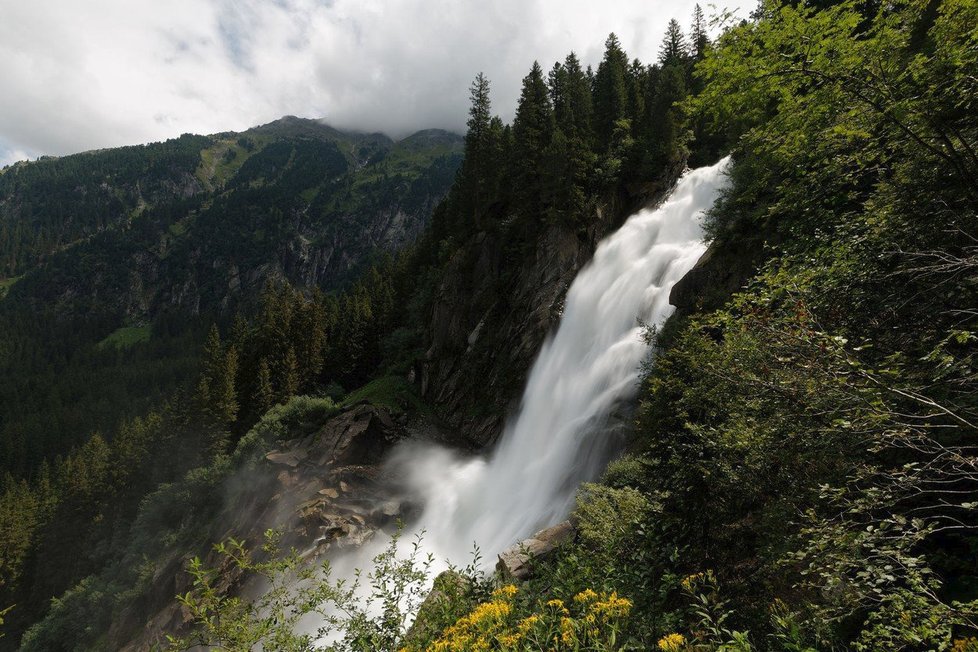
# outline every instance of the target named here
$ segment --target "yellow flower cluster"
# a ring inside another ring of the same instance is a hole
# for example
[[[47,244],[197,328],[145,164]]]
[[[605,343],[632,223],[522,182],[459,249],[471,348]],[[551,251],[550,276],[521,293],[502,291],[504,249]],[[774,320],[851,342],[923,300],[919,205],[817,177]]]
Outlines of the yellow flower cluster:
[[[978,638],[972,637],[965,639],[956,639],[953,643],[951,652],[978,652]]]
[[[493,592],[491,601],[480,604],[468,614],[446,629],[438,640],[428,649],[432,652],[487,652],[494,649],[492,641],[505,630],[509,617],[512,612],[512,600],[517,592],[516,586],[508,585]],[[505,649],[511,649],[519,640],[515,638],[510,638],[510,644]]]
[[[704,578],[704,573],[696,573],[686,577],[681,581],[681,585],[683,589],[687,592],[692,592],[693,588]]]
[[[616,638],[632,606],[631,602],[615,593],[605,594],[588,589],[574,596],[572,604],[555,598],[543,604],[536,611],[521,619],[516,615],[514,601],[519,589],[508,584],[493,592],[491,600],[478,606],[445,630],[425,652],[527,652],[547,649],[555,652],[584,651],[607,652],[617,650]]]
[[[681,652],[686,649],[687,642],[684,636],[678,633],[673,633],[661,638],[658,642],[658,646],[661,652]]]

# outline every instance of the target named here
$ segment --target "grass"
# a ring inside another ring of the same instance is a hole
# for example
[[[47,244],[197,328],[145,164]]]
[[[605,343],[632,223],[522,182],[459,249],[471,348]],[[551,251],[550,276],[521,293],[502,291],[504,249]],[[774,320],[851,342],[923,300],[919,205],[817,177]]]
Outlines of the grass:
[[[12,286],[19,280],[20,280],[21,276],[16,276],[18,277],[13,277],[4,279],[0,279],[0,300],[4,297]]]
[[[112,348],[119,350],[129,348],[137,344],[148,341],[151,335],[149,326],[128,326],[119,328],[97,344],[97,348],[102,349]]]
[[[221,140],[211,147],[200,151],[201,163],[196,173],[197,178],[212,188],[219,188],[235,174],[249,157],[261,148],[257,145],[250,151],[239,145],[236,138]],[[235,152],[234,157],[229,161],[223,158],[229,152]]]
[[[379,407],[383,407],[395,412],[411,411],[424,413],[430,410],[421,400],[414,390],[413,386],[400,376],[386,376],[374,380],[360,388],[349,393],[341,402],[341,406],[346,407],[364,401]]]
[[[177,237],[181,236],[187,231],[187,227],[183,220],[171,223],[168,227],[168,231],[172,236]]]

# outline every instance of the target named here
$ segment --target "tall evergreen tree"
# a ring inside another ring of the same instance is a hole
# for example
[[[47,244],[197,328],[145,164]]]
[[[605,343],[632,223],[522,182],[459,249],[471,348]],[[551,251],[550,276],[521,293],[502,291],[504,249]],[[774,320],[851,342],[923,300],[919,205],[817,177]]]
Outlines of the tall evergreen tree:
[[[519,208],[532,214],[540,210],[540,197],[542,190],[542,161],[546,149],[552,141],[555,125],[549,92],[539,63],[535,61],[530,72],[524,79],[522,90],[513,126],[516,199],[520,204]]]
[[[272,381],[272,377],[271,368],[266,357],[262,357],[259,364],[256,382],[256,387],[253,399],[257,409],[258,414],[264,414],[274,403],[275,397],[275,393]]]
[[[660,169],[680,162],[685,154],[685,144],[683,136],[685,125],[680,103],[687,95],[684,70],[676,66],[668,66],[661,69],[656,95],[650,114],[652,149],[652,169]]]
[[[476,77],[470,88],[471,103],[465,141],[465,156],[461,174],[462,184],[463,210],[473,221],[478,229],[481,225],[481,215],[487,202],[487,189],[490,185],[492,151],[494,146],[493,137],[489,81],[481,71]]]
[[[594,129],[599,144],[604,145],[609,143],[616,124],[621,119],[627,117],[628,91],[626,81],[628,65],[628,59],[616,35],[611,33],[605,43],[605,54],[594,77]]]
[[[659,55],[659,62],[664,67],[676,65],[679,66],[684,65],[688,56],[688,46],[684,35],[677,19],[671,19],[667,27],[667,31],[660,46]]]
[[[577,139],[590,146],[593,110],[593,101],[591,91],[591,81],[588,73],[582,70],[579,60],[572,51],[566,58],[563,67],[566,73],[565,108],[566,114],[563,120],[558,117],[558,123],[560,127],[572,142]]]
[[[294,349],[290,346],[287,350],[284,357],[280,362],[279,377],[278,385],[280,390],[279,393],[280,401],[284,402],[298,393],[300,386],[300,378],[298,361]]]
[[[704,57],[709,43],[706,20],[702,9],[700,5],[696,4],[694,8],[690,37],[690,42],[691,54],[694,60],[699,61]]]
[[[237,348],[232,345],[224,352],[217,370],[211,381],[211,390],[212,410],[216,420],[222,428],[226,428],[233,424],[237,417],[239,407],[237,399],[237,378],[239,362],[239,356]]]

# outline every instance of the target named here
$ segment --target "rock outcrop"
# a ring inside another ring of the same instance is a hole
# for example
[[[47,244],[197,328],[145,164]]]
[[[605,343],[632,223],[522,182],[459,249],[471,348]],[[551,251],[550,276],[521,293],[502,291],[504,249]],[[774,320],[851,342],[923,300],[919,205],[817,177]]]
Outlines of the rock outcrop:
[[[576,529],[569,519],[558,524],[538,532],[531,537],[522,541],[499,554],[496,568],[505,581],[523,581],[532,575],[533,563],[547,559],[560,545],[572,541],[576,535]]]
[[[210,545],[233,536],[255,550],[263,543],[265,530],[274,528],[282,533],[281,545],[285,550],[293,547],[311,560],[330,550],[360,545],[380,529],[393,528],[403,506],[391,498],[377,465],[390,446],[408,434],[404,421],[385,409],[360,403],[332,416],[308,436],[285,441],[264,456],[264,462],[227,495],[225,512],[214,521],[208,545],[197,551],[208,567],[220,567],[221,589],[235,593],[249,591],[239,571],[213,552]],[[190,590],[185,564],[191,555],[185,550],[175,550],[169,561],[159,565],[152,578],[153,589],[149,592],[157,605],[135,604],[115,620],[108,637],[112,648],[132,652],[148,649],[164,641],[165,634],[185,634],[191,617],[172,597]],[[146,623],[146,612],[154,614]]]

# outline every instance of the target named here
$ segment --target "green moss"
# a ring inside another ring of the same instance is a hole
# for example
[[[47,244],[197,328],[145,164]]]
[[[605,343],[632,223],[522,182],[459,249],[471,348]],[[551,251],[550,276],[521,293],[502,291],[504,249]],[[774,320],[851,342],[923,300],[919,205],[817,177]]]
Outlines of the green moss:
[[[13,277],[4,279],[0,279],[0,300],[6,295],[10,288],[20,280],[21,276],[16,276],[18,277]]]
[[[186,231],[187,227],[184,221],[179,221],[169,224],[168,229],[169,233],[175,237],[179,237],[183,235]]]
[[[97,348],[102,349],[113,348],[119,350],[126,349],[140,343],[148,341],[151,335],[150,326],[128,326],[119,328],[97,344]]]
[[[412,411],[417,412],[426,412],[428,409],[409,383],[404,378],[397,376],[389,376],[379,378],[348,394],[342,402],[342,406],[349,406],[363,401],[398,412]]]

